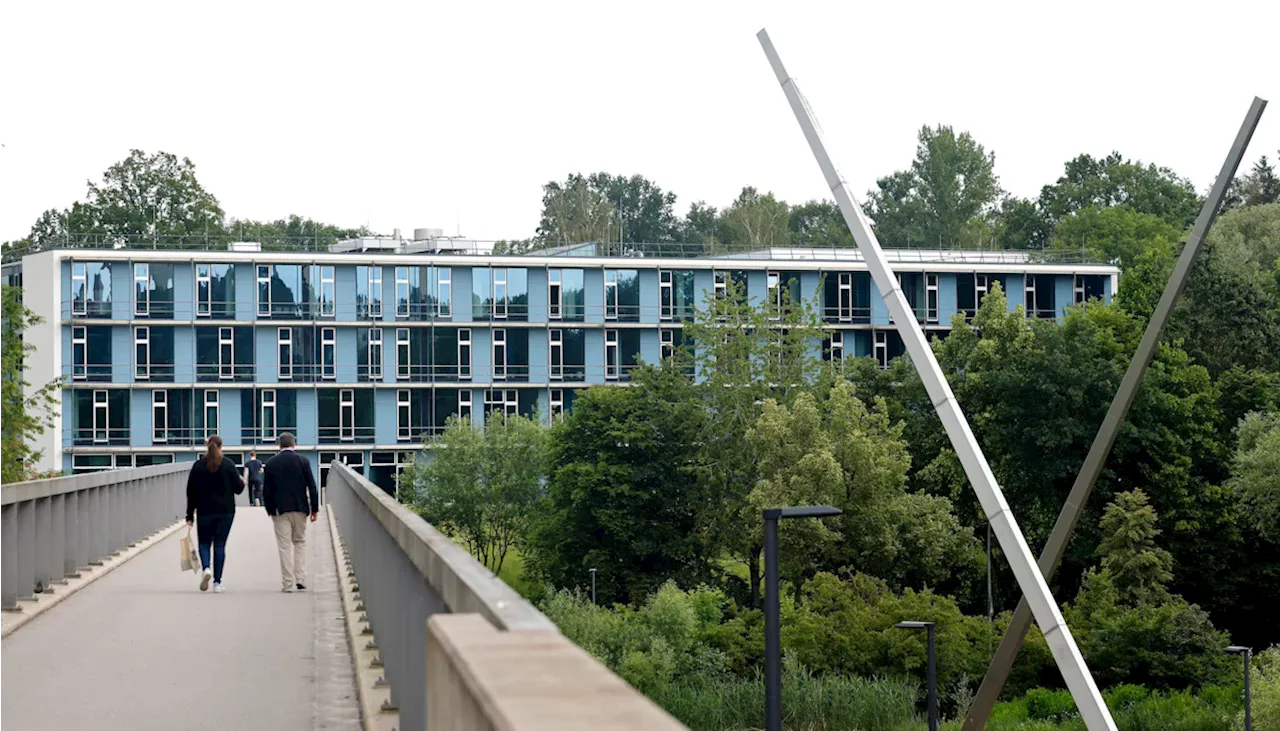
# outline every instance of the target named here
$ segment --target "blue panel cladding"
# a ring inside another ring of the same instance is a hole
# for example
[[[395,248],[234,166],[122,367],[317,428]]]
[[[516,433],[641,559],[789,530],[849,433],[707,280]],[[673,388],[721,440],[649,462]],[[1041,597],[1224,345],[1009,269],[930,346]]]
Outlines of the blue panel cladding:
[[[529,381],[533,383],[545,382],[549,380],[549,334],[547,329],[541,328],[530,328],[528,335],[529,369]]]
[[[175,383],[195,383],[196,344],[195,339],[195,331],[192,327],[179,325],[173,328],[174,358],[174,365]]]
[[[529,322],[548,322],[547,308],[548,304],[548,284],[547,269],[543,267],[528,268],[527,278],[529,311]]]
[[[398,418],[396,393],[395,389],[381,388],[374,391],[374,413],[375,443],[382,444],[392,444],[396,442],[398,437]]]
[[[69,475],[73,473],[74,465],[74,459],[72,454],[66,453],[63,457],[63,473]],[[69,291],[64,289],[63,291]]]
[[[348,322],[357,320],[357,309],[356,304],[357,300],[356,271],[356,266],[335,266],[335,320]]]
[[[129,436],[129,446],[134,447],[152,446],[153,428],[152,391],[145,389],[134,389],[130,391]]]
[[[134,287],[132,266],[131,262],[112,262],[111,268],[112,300],[112,318],[118,320],[131,319],[133,310],[133,303],[135,292]]]
[[[1066,313],[1066,308],[1074,303],[1074,275],[1056,275],[1054,278],[1055,294],[1056,318],[1059,321],[1064,321]]]
[[[451,273],[452,281],[453,303],[452,320],[456,322],[472,322],[472,292],[473,284],[472,267],[452,267]],[[395,307],[394,296],[394,277],[393,275],[391,293],[390,310],[393,314]],[[384,275],[384,289],[386,280]]]
[[[67,387],[60,390],[61,406],[58,410],[58,413],[62,414],[62,439],[64,447],[73,445],[73,434],[75,423],[75,415],[73,391]]]
[[[225,388],[219,390],[219,414],[218,433],[223,438],[225,447],[242,446],[241,435],[241,388]]]
[[[297,443],[305,445],[312,445],[318,443],[318,403],[316,391],[309,388],[297,389]]]
[[[319,457],[316,451],[309,450],[307,451],[300,452],[306,459],[311,470],[317,486],[321,484],[320,480],[319,461]]]
[[[72,293],[71,286],[71,262],[65,259],[61,264],[60,272],[62,300],[59,306],[59,313],[60,319],[68,319],[71,314]],[[68,469],[70,469],[70,463],[67,461]],[[68,353],[71,351],[64,351]]]
[[[585,338],[585,354],[586,382],[592,384],[605,384],[605,378],[604,329],[587,329],[584,334]]]
[[[640,354],[644,363],[649,364],[656,364],[660,362],[661,356],[660,341],[658,331],[653,329],[643,329],[640,334]]]
[[[72,348],[72,343],[73,327],[60,327],[59,330],[61,358],[58,360],[61,364],[61,372],[59,375],[63,377],[68,384],[72,381],[74,366],[74,356]]]
[[[135,352],[133,326],[111,326],[111,383],[132,383],[134,374],[133,363]]]
[[[175,456],[175,462],[180,463],[194,463],[203,453],[189,452],[178,452]]]
[[[484,422],[484,390],[477,388],[470,389],[472,397],[472,425],[477,428],[483,428]],[[423,454],[430,454],[424,450]]]
[[[876,284],[873,280],[870,284],[871,290],[870,294],[871,298],[871,324],[886,327],[890,326],[890,316],[888,308],[883,299]]]
[[[949,325],[953,317],[958,311],[958,291],[957,278],[955,274],[938,274],[938,290],[939,303],[938,322],[943,325]]]
[[[257,318],[257,266],[250,264],[236,264],[236,295],[236,320],[252,320]]]
[[[174,274],[174,319],[181,320],[189,320],[194,319],[195,289],[194,274],[194,267],[188,264],[176,263],[173,268]]]
[[[659,281],[657,269],[640,269],[638,273],[640,316],[640,323],[655,324],[660,320]]]
[[[357,383],[358,357],[358,337],[359,327],[335,327],[336,346],[335,361],[335,369],[336,381],[340,383]],[[386,346],[385,341],[383,346],[385,354]]]
[[[822,304],[822,294],[819,290],[822,281],[821,272],[817,271],[803,271],[800,276],[801,295],[820,315]]]
[[[381,327],[382,333],[382,382],[393,382],[396,378],[396,352],[395,333],[396,327]]]
[[[705,311],[714,293],[714,275],[712,270],[704,270],[700,269],[694,271],[694,300],[695,308],[700,311]]]
[[[1022,274],[1009,274],[1006,278],[1006,287],[1007,311],[1012,312],[1020,305],[1025,305],[1025,276]]]
[[[1111,304],[1114,293],[1112,290],[1112,286],[1113,278],[1110,276],[1105,276],[1103,284],[1104,296],[1103,300],[1108,304]]]
[[[259,383],[266,383],[277,382],[279,373],[278,368],[279,349],[278,344],[278,329],[274,326],[263,326],[255,328],[255,380]]]
[[[472,378],[474,382],[487,383],[492,379],[492,334],[490,329],[486,327],[473,327],[472,332]],[[482,402],[477,402],[476,409],[482,409]]]
[[[604,323],[604,278],[603,269],[597,268],[585,268],[583,272],[584,276],[584,293],[585,321],[589,323]]]
[[[747,283],[746,290],[748,301],[755,303],[762,303],[767,297],[767,275],[766,271],[752,270],[747,271]]]

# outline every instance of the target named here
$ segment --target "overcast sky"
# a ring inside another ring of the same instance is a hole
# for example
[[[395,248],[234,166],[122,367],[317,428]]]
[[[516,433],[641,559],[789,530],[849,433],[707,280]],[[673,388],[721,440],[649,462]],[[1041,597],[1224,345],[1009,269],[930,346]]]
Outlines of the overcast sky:
[[[677,195],[678,214],[698,199],[722,207],[748,184],[795,202],[827,195],[822,178],[754,36],[764,26],[817,113],[837,162],[859,196],[880,177],[909,165],[920,125],[946,123],[967,131],[996,155],[996,170],[1006,191],[1029,197],[1060,175],[1064,161],[1081,153],[1121,153],[1172,168],[1206,190],[1254,95],[1280,102],[1280,3],[1273,1],[1196,3],[1059,2],[1052,12],[1043,3],[771,2],[675,2],[613,3],[319,2],[164,2],[6,2],[0,21],[0,241],[24,237],[40,211],[82,199],[86,183],[134,148],[186,155],[229,216],[270,220],[294,213],[345,226],[367,225],[380,232],[435,226],[478,239],[525,238],[538,224],[542,184],[575,171],[644,175]],[[1254,136],[1248,162],[1280,149],[1280,104],[1274,104]]]

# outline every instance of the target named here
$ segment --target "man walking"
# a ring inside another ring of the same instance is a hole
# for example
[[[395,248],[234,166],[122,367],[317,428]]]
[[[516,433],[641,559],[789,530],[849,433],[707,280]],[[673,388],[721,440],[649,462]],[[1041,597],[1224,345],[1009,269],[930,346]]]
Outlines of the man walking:
[[[273,520],[280,558],[283,592],[303,591],[306,587],[305,531],[307,518],[314,522],[317,518],[319,499],[317,486],[308,460],[295,451],[296,441],[292,433],[281,433],[278,442],[281,451],[267,462],[263,470],[265,476],[263,493],[266,510]]]
[[[261,506],[263,502],[263,463],[256,458],[256,451],[251,451],[249,460],[245,465],[245,473],[244,478],[250,489],[250,500],[252,506]]]

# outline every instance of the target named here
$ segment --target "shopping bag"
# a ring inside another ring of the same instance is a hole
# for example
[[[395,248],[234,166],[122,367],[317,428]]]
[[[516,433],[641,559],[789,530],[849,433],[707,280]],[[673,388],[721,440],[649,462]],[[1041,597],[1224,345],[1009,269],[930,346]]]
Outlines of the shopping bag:
[[[200,572],[201,562],[196,548],[191,538],[191,530],[189,527],[187,533],[180,541],[181,557],[181,570],[185,572],[189,570],[196,573]]]

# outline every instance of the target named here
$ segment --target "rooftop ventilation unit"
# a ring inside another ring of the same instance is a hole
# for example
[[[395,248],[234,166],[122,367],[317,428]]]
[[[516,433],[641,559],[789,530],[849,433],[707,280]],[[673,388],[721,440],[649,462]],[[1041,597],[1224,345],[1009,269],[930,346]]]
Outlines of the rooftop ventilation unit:
[[[228,251],[235,252],[261,252],[261,242],[243,241],[238,242],[232,242],[228,243]]]
[[[399,251],[402,241],[396,237],[365,236],[356,238],[343,240],[331,245],[329,249],[329,253],[353,253],[370,252],[393,253]]]

